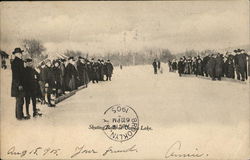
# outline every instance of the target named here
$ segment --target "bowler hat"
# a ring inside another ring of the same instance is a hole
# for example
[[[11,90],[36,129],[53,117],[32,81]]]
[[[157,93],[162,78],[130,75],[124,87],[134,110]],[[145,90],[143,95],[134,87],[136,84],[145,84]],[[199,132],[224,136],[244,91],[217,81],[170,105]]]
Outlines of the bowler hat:
[[[67,60],[65,59],[61,59],[62,62],[65,62]]]
[[[13,52],[11,53],[13,54],[20,53],[23,54],[21,53],[25,51],[20,49],[22,48],[15,48]]]

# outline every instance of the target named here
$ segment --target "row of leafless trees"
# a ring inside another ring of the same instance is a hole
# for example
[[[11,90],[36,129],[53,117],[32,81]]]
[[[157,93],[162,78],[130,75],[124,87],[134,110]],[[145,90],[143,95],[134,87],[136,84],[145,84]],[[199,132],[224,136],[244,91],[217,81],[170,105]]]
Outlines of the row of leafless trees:
[[[147,64],[151,64],[154,59],[161,60],[159,61],[168,62],[166,61],[171,60],[176,57],[167,49],[144,49],[143,51],[139,52],[128,51],[127,53],[120,53],[118,52],[108,53],[101,55],[95,55],[91,54],[90,58],[89,55],[90,54],[79,51],[70,50],[66,50],[63,54],[69,57],[71,56],[75,57],[76,56],[81,56],[87,58],[105,59],[104,60],[110,59],[113,63],[115,65],[134,65]],[[38,63],[48,57],[49,56],[45,54],[46,49],[41,41],[34,39],[25,39],[21,42],[26,51],[35,61],[35,63]]]
[[[207,54],[217,53],[213,50],[205,50],[201,51],[191,50],[187,50],[183,52],[175,54],[172,54],[169,49],[155,48],[145,48],[145,49],[139,52],[128,51],[125,53],[116,52],[101,54],[103,55],[95,55],[91,53],[86,53],[81,51],[73,50],[68,50],[64,51],[63,55],[76,57],[74,56],[81,56],[87,58],[105,59],[104,60],[110,59],[114,64],[115,65],[132,65],[147,64],[151,64],[154,59],[155,59],[159,60],[163,62],[168,62],[166,61],[174,59],[178,59],[183,56],[190,57],[194,57],[199,55],[203,57]],[[25,49],[32,58],[35,59],[35,62],[39,62],[48,57],[49,56],[45,54],[46,49],[44,46],[42,42],[36,39],[23,39],[22,44]]]

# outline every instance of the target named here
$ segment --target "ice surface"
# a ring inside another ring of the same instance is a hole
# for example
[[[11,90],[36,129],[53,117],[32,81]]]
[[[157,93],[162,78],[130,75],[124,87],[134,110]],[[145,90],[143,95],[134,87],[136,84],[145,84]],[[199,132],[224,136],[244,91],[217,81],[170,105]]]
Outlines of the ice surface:
[[[199,148],[199,151],[207,153],[209,159],[217,158],[234,159],[246,158],[249,151],[249,82],[246,84],[235,83],[226,81],[213,81],[192,77],[178,77],[178,73],[169,73],[166,64],[161,64],[164,68],[163,74],[154,75],[152,66],[148,65],[142,66],[137,66],[123,67],[123,70],[115,68],[112,81],[97,83],[99,84],[89,84],[88,88],[82,90],[78,92],[73,96],[60,103],[54,108],[49,108],[45,106],[39,106],[44,117],[39,118],[32,118],[26,121],[17,121],[15,118],[15,99],[10,97],[10,92],[11,74],[10,70],[1,71],[1,148],[3,157],[10,158],[10,156],[6,154],[9,148],[14,145],[18,148],[33,148],[38,146],[47,147],[59,147],[65,151],[60,153],[57,158],[69,158],[76,146],[84,145],[89,147],[94,147],[98,150],[102,151],[106,149],[110,146],[118,147],[130,147],[135,144],[138,149],[138,153],[124,154],[122,153],[100,158],[131,158],[135,156],[138,158],[164,158],[167,148],[177,140],[182,141],[182,148],[183,152],[193,152],[195,148]],[[101,125],[104,111],[113,104],[125,104],[133,107],[139,117],[140,125],[147,125],[152,127],[153,131],[140,131],[129,141],[121,143],[110,140],[106,136],[101,130],[88,130],[90,124]],[[82,155],[76,158],[96,158],[98,155]]]

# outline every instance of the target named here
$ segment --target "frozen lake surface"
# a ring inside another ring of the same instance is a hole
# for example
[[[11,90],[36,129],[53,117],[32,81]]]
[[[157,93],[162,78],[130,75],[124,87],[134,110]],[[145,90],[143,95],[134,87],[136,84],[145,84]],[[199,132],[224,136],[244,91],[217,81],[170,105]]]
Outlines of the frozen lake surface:
[[[90,83],[88,88],[81,90],[71,97],[60,103],[54,108],[49,108],[45,106],[38,106],[43,114],[42,118],[32,118],[26,121],[17,121],[15,118],[15,99],[10,97],[10,87],[11,79],[9,70],[1,71],[1,138],[2,156],[8,158],[14,159],[20,157],[7,155],[7,151],[14,145],[16,150],[31,149],[37,147],[43,147],[60,148],[60,154],[56,157],[47,155],[42,158],[70,158],[70,153],[74,152],[76,146],[80,146],[84,145],[89,148],[94,148],[101,152],[111,146],[115,148],[128,148],[136,144],[138,152],[111,154],[100,158],[129,158],[137,156],[139,158],[154,158],[163,159],[168,148],[176,141],[181,141],[182,145],[181,149],[183,153],[198,152],[207,154],[206,159],[210,159],[214,158],[221,159],[222,156],[227,159],[235,159],[248,158],[249,148],[249,82],[246,84],[235,83],[226,81],[213,81],[192,77],[178,77],[178,73],[169,73],[165,63],[163,64],[164,70],[163,74],[154,75],[152,67],[148,65],[144,66],[139,66],[123,67],[123,71],[116,67],[111,81],[94,84]],[[104,111],[114,104],[130,105],[137,113],[140,121],[140,125],[149,126],[153,129],[149,131],[139,131],[131,140],[121,143],[110,140],[101,130],[92,130],[88,129],[90,124],[101,125]],[[83,154],[74,158],[95,158],[101,155]],[[26,158],[37,158],[26,154]],[[194,151],[197,147],[198,151]]]

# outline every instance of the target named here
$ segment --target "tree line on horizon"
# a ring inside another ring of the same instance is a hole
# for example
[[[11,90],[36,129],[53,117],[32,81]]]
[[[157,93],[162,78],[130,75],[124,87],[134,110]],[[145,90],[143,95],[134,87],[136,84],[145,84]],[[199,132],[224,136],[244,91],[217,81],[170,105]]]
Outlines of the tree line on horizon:
[[[109,59],[115,66],[120,65],[126,66],[131,65],[135,65],[152,64],[153,60],[155,59],[159,60],[163,62],[166,62],[175,58],[175,55],[172,54],[170,50],[166,49],[162,49],[152,48],[150,49],[146,49],[140,52],[137,52],[129,51],[126,53],[114,52],[106,53],[103,55],[97,55],[95,54],[89,55],[89,53],[85,53],[81,51],[77,50],[67,50],[62,53],[64,55],[68,57],[72,56],[75,57],[81,56],[85,58],[89,58],[102,59],[106,60]],[[48,55],[44,54],[46,50],[45,46],[43,44],[40,40],[34,39],[23,39],[21,44],[24,48],[30,57],[34,59],[35,63],[37,64],[48,57]]]
[[[174,54],[168,49],[166,48],[145,48],[144,50],[136,52],[134,51],[127,51],[126,53],[114,52],[106,53],[102,55],[92,54],[87,53],[77,50],[67,50],[62,53],[64,55],[68,57],[72,56],[75,57],[81,56],[85,58],[89,58],[102,59],[106,60],[109,59],[115,66],[120,65],[127,66],[131,65],[135,65],[152,64],[153,60],[155,59],[165,63],[174,59],[178,59],[181,57],[186,56],[186,57],[205,56],[206,54],[210,54],[217,53],[213,50],[211,50],[207,49],[202,51],[190,50],[186,50],[186,51]],[[40,40],[34,39],[23,39],[21,44],[29,55],[30,55],[30,57],[34,59],[35,64],[36,64],[49,57],[46,53],[46,48]]]

